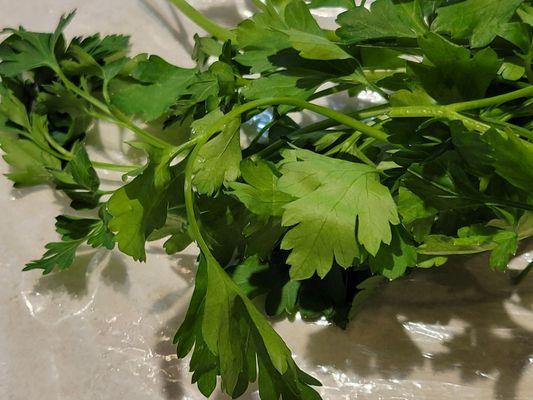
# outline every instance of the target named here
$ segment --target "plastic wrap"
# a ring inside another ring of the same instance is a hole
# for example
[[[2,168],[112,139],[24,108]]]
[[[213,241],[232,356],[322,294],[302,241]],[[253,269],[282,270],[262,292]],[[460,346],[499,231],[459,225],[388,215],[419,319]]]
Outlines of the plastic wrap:
[[[36,273],[21,273],[21,266],[30,259],[40,256],[45,243],[55,239],[51,220],[67,208],[67,201],[46,188],[13,190],[7,180],[0,179],[1,234],[0,253],[0,398],[13,400],[42,399],[107,400],[125,398],[129,400],[199,400],[203,398],[190,382],[186,360],[177,360],[171,339],[185,312],[192,289],[195,265],[195,252],[193,248],[178,256],[168,257],[157,244],[150,249],[147,264],[138,264],[115,252],[87,251],[68,272],[41,277]],[[279,321],[274,325],[292,350],[299,365],[324,383],[319,390],[325,400],[354,399],[498,399],[525,400],[533,397],[533,276],[517,287],[510,285],[508,275],[488,270],[486,256],[456,259],[444,268],[416,271],[407,277],[387,285],[363,310],[345,331],[323,322]],[[174,62],[187,63],[193,26],[176,16],[163,1],[99,0],[88,2],[69,0],[21,0],[16,3],[0,0],[0,26],[24,24],[27,28],[49,30],[62,12],[78,7],[78,16],[67,33],[115,32],[132,34],[133,50],[157,53]],[[236,17],[248,15],[249,11],[242,2],[204,1],[195,3],[226,23],[233,23]],[[522,268],[533,259],[533,252],[524,247],[510,267]],[[119,142],[111,128],[100,126],[105,147]],[[92,152],[103,160],[118,161],[121,151],[102,154],[96,140]],[[247,400],[259,398],[253,388],[242,398]],[[218,391],[211,398],[221,399]]]

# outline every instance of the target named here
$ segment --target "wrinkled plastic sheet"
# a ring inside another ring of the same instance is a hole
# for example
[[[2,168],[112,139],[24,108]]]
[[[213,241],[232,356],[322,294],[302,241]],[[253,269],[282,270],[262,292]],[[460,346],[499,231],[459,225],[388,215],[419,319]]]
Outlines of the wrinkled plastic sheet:
[[[147,264],[137,264],[117,252],[85,251],[69,271],[43,277],[35,273],[21,273],[21,268],[28,260],[41,256],[43,244],[56,239],[51,222],[56,215],[68,211],[67,200],[45,187],[15,191],[3,178],[0,182],[0,269],[0,399],[18,400],[37,399],[101,400],[124,398],[131,400],[203,399],[191,383],[186,360],[177,360],[172,338],[183,317],[192,291],[195,269],[196,250],[192,247],[179,256],[168,257],[157,243],[149,248]],[[509,275],[490,271],[484,255],[456,259],[446,267],[415,271],[406,278],[391,283],[372,299],[345,331],[330,325],[326,321],[304,322],[299,319],[275,321],[274,325],[292,350],[299,365],[324,383],[319,390],[325,400],[378,399],[487,399],[524,400],[533,398],[533,276],[517,287],[510,285]],[[78,6],[78,16],[69,32],[88,33],[95,31],[129,33],[133,35],[134,51],[152,51],[182,65],[191,46],[183,41],[195,30],[188,22],[176,21],[163,1],[99,0],[91,2],[44,0],[36,3],[32,0],[22,0],[16,3],[0,0],[0,26],[23,24],[36,29],[50,30],[60,13]],[[120,162],[123,158],[117,135],[125,134],[104,125],[95,128],[91,153],[105,161]],[[211,16],[244,16],[249,12],[241,2],[196,2],[211,11]],[[531,242],[511,264],[511,269],[520,269],[533,260],[533,246]],[[253,386],[243,399],[259,399]],[[110,175],[104,182],[111,187],[117,176]],[[369,92],[360,101],[376,101]],[[102,143],[116,150],[102,153]],[[212,399],[225,398],[216,391]],[[0,163],[1,172],[7,172],[5,164]],[[128,21],[144,28],[141,32]]]

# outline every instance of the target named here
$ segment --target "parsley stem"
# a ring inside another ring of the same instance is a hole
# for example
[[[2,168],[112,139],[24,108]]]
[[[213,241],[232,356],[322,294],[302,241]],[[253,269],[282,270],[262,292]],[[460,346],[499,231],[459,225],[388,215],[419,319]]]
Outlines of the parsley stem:
[[[489,129],[490,125],[485,124],[469,117],[459,114],[459,112],[483,108],[500,104],[525,97],[529,97],[533,96],[533,86],[529,86],[524,88],[501,95],[480,99],[476,100],[445,105],[411,106],[391,107],[388,113],[389,117],[441,117],[454,120],[462,120],[467,125],[483,132]]]
[[[74,157],[73,153],[67,150],[63,147],[52,137],[48,131],[48,129],[43,129],[42,133],[46,140],[53,149],[62,155],[66,158],[70,160]]]
[[[122,165],[102,162],[94,161],[91,160],[91,163],[94,168],[98,169],[114,171],[121,172],[130,172],[134,170],[139,168],[141,166],[131,165]]]
[[[246,112],[256,108],[272,105],[289,105],[308,110],[327,117],[341,124],[359,131],[367,136],[372,137],[381,142],[389,143],[387,134],[381,130],[368,125],[343,113],[299,99],[287,97],[275,97],[256,100],[248,102],[236,107],[213,125],[215,132],[222,127],[228,121],[241,115]]]
[[[226,28],[222,27],[204,15],[196,9],[190,5],[187,1],[183,0],[168,0],[172,3],[186,16],[193,22],[204,30],[211,35],[220,40],[223,41],[231,40],[234,43],[236,43],[236,37],[235,33]]]
[[[172,145],[162,140],[136,125],[130,119],[123,115],[118,116],[111,112],[106,104],[102,102],[80,88],[67,78],[66,76],[60,68],[54,68],[54,70],[64,84],[66,88],[85,100],[103,113],[109,121],[128,129],[143,139],[148,143],[158,148],[166,148]]]
[[[320,130],[324,130],[340,124],[336,119],[327,118],[327,119],[313,123],[294,131],[287,136],[288,139],[296,139],[301,136]],[[353,118],[364,119],[376,117],[386,113],[390,110],[388,106],[380,105],[349,113],[347,114]],[[282,139],[276,139],[276,140],[260,151],[257,154],[262,157],[270,155],[284,146],[286,141]],[[243,155],[247,156],[252,155],[250,146],[249,148],[244,150]]]
[[[40,141],[36,140],[33,136],[24,132],[19,132],[20,135],[34,143],[36,146],[45,152],[57,158],[64,160],[68,160],[68,158],[63,155],[55,150],[47,146],[43,145]]]
[[[211,252],[208,245],[202,235],[200,229],[195,213],[194,204],[194,195],[192,185],[192,179],[194,163],[199,152],[202,146],[207,142],[209,135],[204,135],[199,138],[187,161],[185,169],[184,195],[187,218],[192,238],[196,241],[201,251],[206,258],[218,264]]]
[[[529,97],[533,96],[533,86],[529,86],[524,88],[504,94],[500,95],[476,100],[465,102],[456,103],[449,105],[440,107],[445,107],[454,111],[463,111],[482,108],[490,106],[497,105],[514,100],[525,97]]]
[[[69,161],[74,158],[74,154],[70,151],[66,149],[62,146],[49,134],[48,130],[44,129],[42,133],[46,140],[54,151],[58,152],[59,158]],[[138,168],[138,166],[126,165],[120,165],[109,163],[92,161],[91,159],[91,163],[94,168],[101,169],[123,172],[128,172],[134,170]]]

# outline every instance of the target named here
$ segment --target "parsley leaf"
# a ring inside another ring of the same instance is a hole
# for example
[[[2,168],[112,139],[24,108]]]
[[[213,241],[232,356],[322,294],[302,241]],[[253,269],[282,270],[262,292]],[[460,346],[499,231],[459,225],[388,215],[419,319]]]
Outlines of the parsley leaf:
[[[191,365],[194,381],[205,396],[209,396],[215,388],[217,375],[221,376],[223,390],[235,397],[241,396],[249,382],[258,381],[260,395],[262,399],[271,400],[286,398],[319,399],[319,395],[308,385],[317,385],[318,381],[299,370],[295,364],[287,347],[281,339],[255,307],[223,270],[216,263],[205,259],[202,255],[196,278],[195,290],[185,319],[175,337],[178,349],[178,356],[183,357],[194,347]]]
[[[0,46],[0,74],[7,77],[12,77],[20,74],[23,72],[46,66],[53,69],[59,69],[55,55],[56,47],[60,41],[62,32],[72,19],[76,13],[72,12],[62,17],[54,33],[53,34],[29,32],[21,28],[17,30],[13,29],[6,29],[3,31],[11,34]]]
[[[167,215],[168,196],[167,191],[172,180],[172,173],[168,165],[168,160],[163,152],[153,149],[149,149],[150,161],[142,172],[130,182],[113,193],[107,204],[107,210],[111,216],[109,227],[115,234],[115,239],[120,250],[134,259],[142,261],[146,261],[145,242],[153,231],[164,226]]]
[[[227,124],[220,134],[203,146],[196,161],[194,169],[195,175],[193,181],[199,192],[210,195],[214,193],[224,184],[235,181],[240,175],[239,165],[242,158],[240,146],[240,120],[234,120]]]
[[[24,270],[42,269],[44,274],[50,274],[54,269],[63,270],[68,269],[74,262],[77,250],[85,242],[94,248],[103,247],[113,250],[114,244],[111,232],[107,229],[107,220],[102,210],[101,213],[102,219],[93,219],[64,216],[57,217],[56,226],[56,230],[61,236],[61,242],[50,243],[45,246],[47,250],[41,259],[33,261],[27,264]]]
[[[292,150],[287,153],[285,162],[281,166],[282,175],[278,183],[279,190],[294,196],[296,200],[284,206],[283,226],[295,226],[285,235],[281,247],[292,251],[287,261],[291,266],[291,278],[296,279],[304,279],[312,276],[315,271],[323,278],[330,269],[334,259],[339,265],[348,268],[360,253],[360,244],[373,256],[377,253],[382,242],[388,244],[392,240],[390,224],[399,224],[396,206],[388,189],[380,183],[378,171],[363,164],[359,164],[318,155],[305,150]]]
[[[147,121],[151,121],[158,118],[166,112],[186,90],[193,81],[195,76],[195,70],[175,67],[157,56],[151,56],[146,60],[140,62],[132,72],[131,77],[136,80],[132,83],[124,80],[111,82],[111,103],[124,113],[136,115]]]
[[[469,39],[470,43],[473,48],[483,47],[489,44],[496,36],[504,23],[508,22],[516,10],[523,0],[508,0],[504,1],[494,0],[467,0],[439,8],[437,12],[438,15],[431,27],[434,31],[450,33],[455,39]]]
[[[397,2],[390,0],[377,0],[371,4],[370,11],[363,5],[358,6],[343,13],[338,16],[337,22],[340,26],[336,33],[342,39],[347,43],[357,43],[368,40],[379,39],[402,38],[415,38],[419,35],[424,33],[428,29],[424,21],[422,9],[418,0]]]
[[[292,196],[277,189],[278,183],[278,177],[272,165],[262,160],[254,161],[247,160],[242,162],[240,167],[243,178],[246,183],[234,182],[230,184],[232,190],[230,193],[238,198],[250,211],[259,216],[265,217],[276,216],[281,216],[283,212],[283,206],[294,199]]]

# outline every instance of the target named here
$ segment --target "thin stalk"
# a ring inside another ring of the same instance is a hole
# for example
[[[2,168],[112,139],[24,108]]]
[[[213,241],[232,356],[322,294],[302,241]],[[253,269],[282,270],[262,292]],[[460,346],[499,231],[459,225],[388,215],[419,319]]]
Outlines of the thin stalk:
[[[186,16],[193,22],[204,30],[211,35],[220,40],[223,41],[231,40],[234,43],[236,43],[236,37],[235,33],[226,28],[222,27],[201,13],[193,7],[185,0],[168,0],[173,4]]]
[[[114,171],[125,172],[129,172],[138,168],[140,166],[128,165],[121,165],[109,163],[93,161],[91,159],[91,164],[94,168]],[[43,134],[49,145],[63,156],[62,159],[69,161],[74,158],[74,154],[67,150],[54,140],[48,132],[44,130]]]
[[[520,135],[531,140],[533,140],[533,132],[523,127],[507,122],[504,120],[497,120],[486,118],[483,120],[490,124],[492,124],[498,126],[502,128],[507,128],[516,132]]]
[[[130,172],[134,170],[139,168],[141,166],[131,165],[121,165],[109,163],[93,161],[91,161],[92,166],[97,169],[107,170],[121,172]]]
[[[308,125],[295,131],[288,135],[289,140],[317,131],[324,130],[339,125],[339,121],[329,118],[324,120]],[[387,106],[378,106],[358,111],[346,114],[354,118],[362,119],[362,120],[386,114],[391,109]],[[262,157],[271,154],[284,146],[286,142],[282,139],[278,139],[262,150],[257,154]]]
[[[74,157],[73,153],[67,150],[58,143],[49,133],[47,129],[44,129],[42,133],[45,138],[51,147],[56,151],[70,160]]]
[[[457,112],[462,111],[477,109],[500,104],[518,99],[520,98],[533,96],[533,85],[528,87],[524,88],[501,95],[486,98],[482,99],[465,102],[456,103],[441,107],[446,107],[449,109]]]
[[[520,98],[533,96],[533,85],[528,87],[516,90],[505,94],[482,99],[445,105],[412,106],[396,107],[392,107],[389,112],[390,117],[452,117],[455,119],[469,118],[457,113],[464,111],[478,109],[501,104],[507,102],[515,100]]]
[[[381,130],[372,127],[360,121],[340,112],[302,100],[288,97],[275,97],[269,98],[261,99],[245,103],[235,108],[219,120],[213,127],[216,128],[215,132],[222,127],[229,121],[252,109],[272,105],[289,105],[308,110],[324,116],[336,121],[341,124],[359,131],[365,135],[376,139],[382,142],[389,143],[387,134]]]
[[[323,130],[339,125],[338,121],[334,119],[329,118],[324,120],[311,124],[297,130],[290,134],[290,137],[296,137],[308,133],[320,130]],[[390,109],[388,106],[379,105],[379,106],[369,108],[357,111],[352,112],[347,114],[348,116],[362,120],[376,117],[382,115],[384,115],[388,113]]]
[[[327,96],[344,91],[354,86],[352,85],[354,84],[338,84],[340,85],[333,86],[329,88],[316,92],[309,97],[308,100],[312,100]]]
[[[55,150],[45,146],[40,142],[36,140],[33,136],[24,132],[18,132],[18,134],[24,137],[32,142],[39,148],[43,151],[57,158],[64,160],[68,160],[68,158],[63,155],[64,154],[59,153]]]
[[[106,104],[95,98],[81,89],[66,77],[66,76],[60,68],[56,68],[55,71],[61,80],[65,85],[65,87],[92,105],[106,115],[107,119],[112,122],[122,126],[130,130],[150,144],[159,148],[166,148],[172,145],[154,136],[145,130],[136,125],[130,120],[123,116],[118,117],[110,112],[110,111]]]
[[[192,151],[186,164],[185,171],[184,193],[185,205],[189,227],[189,231],[192,237],[197,243],[201,251],[206,258],[217,263],[202,235],[196,218],[194,206],[194,197],[192,185],[192,180],[194,164],[201,148],[208,140],[208,136],[205,135],[200,138]]]

